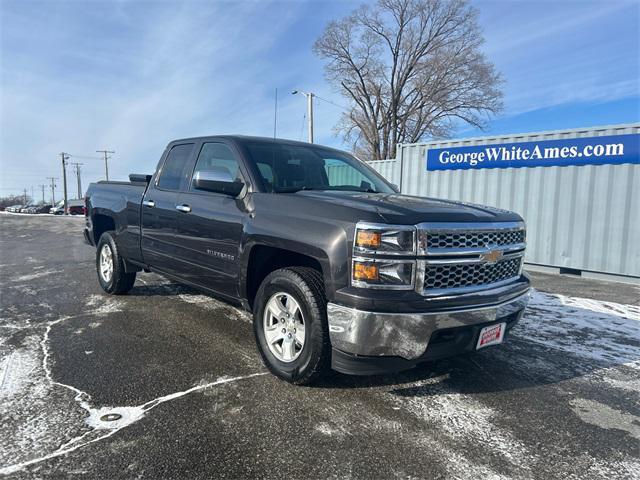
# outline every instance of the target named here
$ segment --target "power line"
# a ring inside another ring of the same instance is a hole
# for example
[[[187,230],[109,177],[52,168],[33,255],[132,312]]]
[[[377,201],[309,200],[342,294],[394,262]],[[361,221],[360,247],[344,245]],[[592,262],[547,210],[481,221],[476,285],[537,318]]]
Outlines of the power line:
[[[70,154],[70,157],[81,159],[87,159],[98,160],[102,160],[103,157],[90,156],[86,155],[80,155]],[[103,151],[99,151],[97,152],[101,152]],[[114,152],[113,152],[111,153],[116,153]]]
[[[314,94],[315,97],[327,103],[344,110],[347,111],[351,110],[349,108],[342,105],[340,105],[329,100],[319,96],[316,94]]]

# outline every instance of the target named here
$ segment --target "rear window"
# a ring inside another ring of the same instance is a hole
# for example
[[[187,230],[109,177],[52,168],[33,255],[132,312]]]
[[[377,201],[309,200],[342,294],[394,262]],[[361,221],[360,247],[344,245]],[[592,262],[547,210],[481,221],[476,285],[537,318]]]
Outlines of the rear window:
[[[170,190],[179,190],[183,180],[188,180],[187,162],[193,149],[194,144],[183,144],[172,147],[162,167],[158,183],[159,188]]]

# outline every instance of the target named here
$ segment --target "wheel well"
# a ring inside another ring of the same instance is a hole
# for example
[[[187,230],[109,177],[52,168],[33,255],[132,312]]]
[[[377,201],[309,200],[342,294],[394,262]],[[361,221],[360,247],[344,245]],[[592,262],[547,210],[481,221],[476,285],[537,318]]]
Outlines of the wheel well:
[[[253,303],[259,287],[266,276],[276,270],[287,267],[302,266],[308,267],[318,270],[322,275],[322,268],[319,262],[315,258],[302,254],[279,248],[266,246],[256,246],[251,251],[247,271],[247,282],[246,287],[247,299],[252,309]]]
[[[114,220],[110,217],[105,215],[95,214],[92,219],[93,230],[94,240],[95,245],[97,245],[99,241],[102,234],[107,231],[115,230],[115,224]]]

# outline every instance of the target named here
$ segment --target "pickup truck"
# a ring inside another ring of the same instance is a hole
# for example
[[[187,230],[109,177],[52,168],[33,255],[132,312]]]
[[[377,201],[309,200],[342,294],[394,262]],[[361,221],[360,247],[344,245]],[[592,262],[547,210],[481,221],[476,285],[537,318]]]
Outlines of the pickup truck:
[[[473,351],[501,342],[524,313],[531,285],[523,270],[526,236],[523,218],[509,211],[464,203],[404,195],[364,162],[343,151],[307,143],[247,136],[213,136],[172,141],[166,148],[153,175],[130,175],[130,182],[101,181],[90,185],[87,193],[85,240],[96,248],[96,266],[100,285],[109,294],[124,294],[133,288],[137,272],[153,271],[251,311],[256,344],[266,366],[274,375],[296,384],[310,384],[331,370],[361,375],[399,372],[425,361]]]

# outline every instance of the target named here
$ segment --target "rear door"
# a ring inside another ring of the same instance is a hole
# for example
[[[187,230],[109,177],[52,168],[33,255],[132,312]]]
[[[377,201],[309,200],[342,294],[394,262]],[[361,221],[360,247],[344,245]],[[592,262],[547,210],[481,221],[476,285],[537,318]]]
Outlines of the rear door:
[[[176,240],[177,225],[179,212],[176,208],[180,191],[188,186],[194,143],[182,143],[170,146],[156,175],[149,186],[142,202],[142,253],[144,262],[159,270],[176,275],[179,270],[179,263],[176,258],[177,251]]]
[[[228,296],[237,297],[237,290],[239,271],[238,255],[246,212],[242,201],[229,195],[195,190],[190,182],[186,192],[180,195],[179,200],[180,211],[178,217],[178,255],[180,262],[180,276],[187,280],[211,289]],[[202,170],[226,169],[234,179],[246,182],[247,176],[237,154],[232,150],[231,146],[221,142],[204,142],[200,146],[193,173]]]

